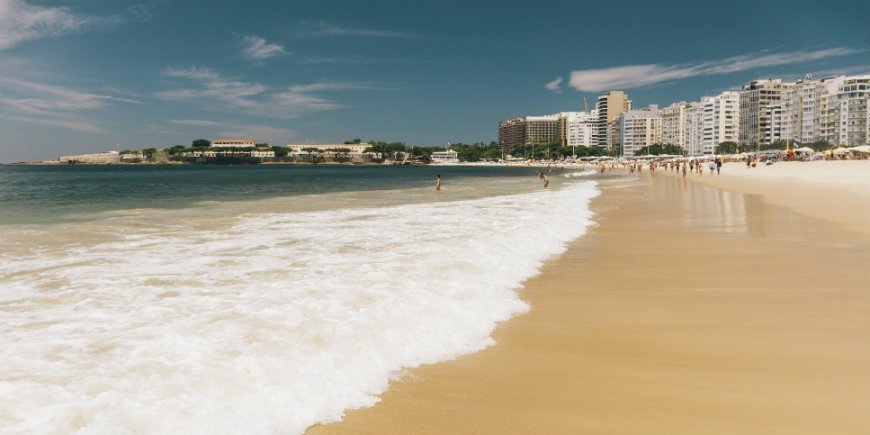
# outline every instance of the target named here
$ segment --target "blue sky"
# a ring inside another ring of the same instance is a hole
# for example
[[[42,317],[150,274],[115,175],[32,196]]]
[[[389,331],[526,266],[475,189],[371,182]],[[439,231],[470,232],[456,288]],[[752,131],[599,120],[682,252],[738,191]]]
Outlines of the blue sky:
[[[163,147],[190,143],[192,139],[248,136],[275,144],[303,141],[338,141],[348,138],[379,139],[425,145],[496,140],[498,120],[514,116],[584,109],[584,95],[591,104],[604,89],[626,89],[636,106],[696,100],[757,78],[870,72],[870,1],[784,1],[478,1],[138,1],[106,0],[72,1],[0,0],[0,162],[49,159],[65,154],[123,148]]]

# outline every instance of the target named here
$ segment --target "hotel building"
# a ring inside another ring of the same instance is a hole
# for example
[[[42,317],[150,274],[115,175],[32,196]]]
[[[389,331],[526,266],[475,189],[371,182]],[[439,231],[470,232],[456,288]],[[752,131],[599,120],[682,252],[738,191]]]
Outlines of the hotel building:
[[[212,147],[242,147],[247,148],[255,146],[255,141],[251,139],[219,139],[212,142]]]
[[[690,156],[695,156],[703,154],[704,113],[704,106],[699,102],[695,102],[689,104],[685,109],[685,136],[684,145],[686,154]]]
[[[716,146],[723,142],[738,142],[740,116],[739,112],[740,96],[739,92],[728,91],[713,97],[703,97],[701,104],[703,113],[702,140],[700,154],[709,155],[714,154]]]
[[[674,103],[662,109],[661,108],[662,124],[662,143],[676,145],[685,148],[685,109],[688,104],[684,101],[678,103]]]
[[[499,145],[503,150],[507,149],[508,150],[525,144],[525,118],[521,117],[515,118],[499,121],[499,128],[498,139]]]

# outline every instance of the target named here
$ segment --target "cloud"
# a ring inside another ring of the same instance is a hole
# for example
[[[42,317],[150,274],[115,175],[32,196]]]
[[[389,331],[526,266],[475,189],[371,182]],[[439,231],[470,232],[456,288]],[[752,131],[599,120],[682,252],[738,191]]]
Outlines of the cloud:
[[[68,7],[50,7],[32,6],[21,0],[0,0],[0,50],[9,49],[23,42],[36,39],[59,36],[91,28],[120,23],[122,19],[116,16],[92,16],[73,13]]]
[[[421,37],[415,34],[386,30],[344,27],[338,26],[322,21],[317,22],[311,21],[304,21],[298,25],[300,36],[319,37],[331,37],[352,36],[365,37],[388,38],[405,38],[414,39]]]
[[[87,133],[105,133],[104,129],[94,124],[87,120],[81,119],[56,119],[44,118],[24,117],[0,115],[1,118],[22,122],[44,125]]]
[[[560,76],[545,85],[545,88],[555,93],[561,93],[561,89],[560,86],[563,80],[564,79]]]
[[[257,36],[244,36],[243,41],[244,47],[242,51],[243,57],[256,60],[262,60],[279,55],[287,53],[282,45],[275,43],[269,43],[264,38]]]
[[[846,47],[833,48],[813,51],[796,51],[780,53],[763,52],[731,57],[725,59],[692,64],[669,65],[663,64],[648,64],[573,71],[570,76],[569,85],[579,91],[595,92],[613,89],[624,89],[637,88],[659,83],[699,76],[719,75],[776,66],[806,63],[832,57],[851,55],[865,51]]]
[[[0,76],[0,105],[6,113],[21,115],[15,118],[25,122],[47,125],[84,132],[103,132],[102,128],[98,127],[90,120],[79,113],[83,111],[91,111],[108,107],[114,103],[143,104],[139,100],[81,91],[71,88],[18,79],[6,76]]]
[[[154,96],[158,98],[171,101],[196,103],[214,111],[233,112],[247,115],[279,119],[289,119],[309,113],[342,108],[344,104],[322,96],[317,93],[350,90],[385,90],[365,83],[353,82],[336,82],[324,81],[308,84],[302,84],[276,89],[268,88],[260,84],[226,78],[207,68],[193,67],[189,68],[171,68],[164,71],[165,76],[183,79],[191,83],[193,87],[186,87],[156,92]]]

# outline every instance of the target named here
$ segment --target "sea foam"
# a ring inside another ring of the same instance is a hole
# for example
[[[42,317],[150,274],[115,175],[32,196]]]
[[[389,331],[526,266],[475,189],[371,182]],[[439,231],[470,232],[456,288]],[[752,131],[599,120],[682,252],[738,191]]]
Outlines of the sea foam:
[[[564,250],[565,243],[582,235],[592,219],[588,203],[597,193],[594,182],[581,182],[558,189],[472,200],[285,214],[238,214],[231,226],[211,228],[207,225],[151,227],[133,231],[107,223],[98,226],[108,242],[35,248],[30,255],[4,255],[0,264],[0,431],[10,433],[300,433],[313,424],[338,421],[346,409],[371,406],[402,369],[449,359],[493,345],[491,334],[497,323],[529,308],[515,292],[549,257]]]

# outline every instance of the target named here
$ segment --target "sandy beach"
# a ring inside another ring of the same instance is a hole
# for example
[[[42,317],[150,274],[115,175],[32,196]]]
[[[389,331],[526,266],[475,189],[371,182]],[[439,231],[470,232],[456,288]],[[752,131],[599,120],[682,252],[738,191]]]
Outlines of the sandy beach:
[[[675,176],[632,176],[615,171],[600,178],[602,194],[592,202],[597,224],[526,284],[520,294],[531,306],[531,311],[501,324],[494,334],[497,345],[451,361],[410,370],[393,383],[375,407],[347,412],[343,422],[309,429],[309,434],[384,433],[749,434],[863,434],[870,428],[870,274],[865,264],[870,245],[867,235],[867,202],[863,193],[774,179],[760,184],[747,177],[725,176],[742,168],[727,164],[722,176],[684,180]]]

